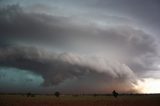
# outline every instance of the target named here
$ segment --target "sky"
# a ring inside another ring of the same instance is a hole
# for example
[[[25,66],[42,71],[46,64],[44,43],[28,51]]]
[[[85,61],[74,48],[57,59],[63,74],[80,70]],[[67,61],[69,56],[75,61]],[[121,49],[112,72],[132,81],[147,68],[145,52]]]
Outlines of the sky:
[[[160,22],[160,16],[159,12],[160,8],[160,0],[0,0],[0,92],[16,92],[53,93],[57,91],[64,93],[110,93],[114,90],[123,93],[160,93],[160,72]]]

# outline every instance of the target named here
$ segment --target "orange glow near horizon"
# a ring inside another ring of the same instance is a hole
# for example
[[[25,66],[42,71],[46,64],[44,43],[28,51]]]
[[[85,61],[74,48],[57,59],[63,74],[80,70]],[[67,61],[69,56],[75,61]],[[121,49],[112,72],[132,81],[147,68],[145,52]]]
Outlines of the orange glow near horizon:
[[[139,80],[136,85],[134,85],[135,89],[139,91],[141,93],[160,93],[160,79],[146,78],[142,80]]]

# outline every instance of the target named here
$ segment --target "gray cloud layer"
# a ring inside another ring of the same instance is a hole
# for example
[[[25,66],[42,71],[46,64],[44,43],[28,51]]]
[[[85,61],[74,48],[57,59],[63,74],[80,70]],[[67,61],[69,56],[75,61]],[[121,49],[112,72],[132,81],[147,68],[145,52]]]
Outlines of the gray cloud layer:
[[[50,86],[54,85],[58,89],[73,89],[77,89],[77,92],[81,88],[92,89],[95,91],[105,91],[104,88],[108,89],[108,91],[117,88],[121,90],[126,92],[132,90],[132,84],[136,82],[137,76],[142,77],[138,74],[144,74],[151,70],[153,71],[158,69],[154,65],[160,62],[156,59],[159,58],[158,44],[156,39],[151,35],[140,29],[138,29],[132,26],[128,26],[124,25],[120,26],[100,26],[95,23],[89,20],[81,20],[74,16],[70,17],[49,15],[42,13],[34,13],[25,11],[24,9],[17,5],[13,5],[0,9],[0,35],[1,39],[0,46],[0,65],[8,67],[15,67],[21,69],[26,69],[40,75],[44,78],[44,86]],[[53,52],[47,51],[52,47],[53,51],[57,48],[61,51],[63,51],[59,53],[58,51]],[[45,50],[36,46],[39,45],[44,45],[48,47]]]
[[[106,86],[111,89],[111,87],[116,87],[121,85],[120,90],[122,89],[124,84],[125,85],[129,87],[125,90],[128,91],[132,90],[132,84],[136,82],[136,76],[135,76],[133,71],[126,65],[122,63],[115,61],[108,60],[104,58],[97,57],[93,57],[81,56],[73,54],[63,53],[60,54],[54,53],[49,54],[44,51],[36,49],[36,48],[25,47],[21,48],[10,47],[5,49],[1,49],[1,53],[0,56],[1,60],[0,61],[1,66],[13,67],[30,70],[35,73],[42,76],[44,79],[44,83],[42,83],[46,86],[51,85],[57,85],[57,86],[64,82],[68,79],[78,80],[80,81],[77,81],[78,85],[84,86],[84,89],[92,89],[89,87],[95,85],[100,85],[98,86],[94,86],[93,90],[98,88],[97,87],[102,87],[102,88]],[[116,82],[115,85],[109,86],[113,83],[111,82]],[[80,82],[81,80],[83,81],[87,81],[87,83]],[[122,83],[123,81],[123,84],[118,84],[117,86],[117,83]],[[102,82],[103,83],[98,83],[98,82]]]

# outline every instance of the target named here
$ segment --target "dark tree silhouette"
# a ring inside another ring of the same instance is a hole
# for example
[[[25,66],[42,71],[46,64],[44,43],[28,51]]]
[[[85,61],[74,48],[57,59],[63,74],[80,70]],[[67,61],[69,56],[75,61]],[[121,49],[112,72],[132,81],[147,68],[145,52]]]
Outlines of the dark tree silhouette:
[[[30,97],[31,95],[31,93],[29,91],[27,94],[27,97]]]
[[[112,93],[115,98],[119,97],[118,96],[118,93],[114,90]]]
[[[53,94],[57,97],[61,96],[60,95],[60,93],[58,91]]]
[[[35,95],[29,92],[27,93],[27,97],[35,97]]]
[[[97,94],[93,94],[94,97],[95,95],[95,97],[99,95]]]

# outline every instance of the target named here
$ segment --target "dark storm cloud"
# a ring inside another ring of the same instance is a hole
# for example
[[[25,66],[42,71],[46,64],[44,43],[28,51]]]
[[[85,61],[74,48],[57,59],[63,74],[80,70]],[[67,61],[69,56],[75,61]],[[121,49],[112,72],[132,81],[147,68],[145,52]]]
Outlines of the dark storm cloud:
[[[152,67],[157,60],[158,54],[158,48],[157,40],[152,37],[152,35],[148,34],[144,31],[140,29],[137,29],[131,26],[99,26],[96,24],[89,21],[91,20],[81,20],[76,17],[72,16],[70,17],[50,15],[49,14],[28,12],[18,5],[12,5],[0,9],[0,36],[1,40],[0,47],[0,65],[8,67],[16,67],[16,68],[29,70],[37,74],[41,75],[44,79],[43,85],[47,86],[51,86],[53,85],[62,90],[64,86],[66,87],[78,89],[79,86],[88,88],[95,87],[95,90],[106,87],[108,89],[117,88],[122,89],[123,92],[126,87],[128,88],[124,91],[132,90],[132,84],[136,82],[136,73],[145,73],[149,70],[154,69],[154,67]],[[68,52],[64,53],[59,53],[47,51],[47,49],[38,48],[33,44],[38,44],[56,47],[60,49],[64,49]],[[98,55],[99,51],[105,54],[104,57],[96,56],[83,56],[82,54],[88,55],[93,53],[94,55]],[[74,52],[78,51],[78,55],[70,53],[70,49]],[[113,60],[111,55],[115,58]],[[30,47],[27,46],[31,43]],[[94,86],[98,84],[98,87]]]
[[[21,38],[27,39],[25,38],[31,39],[29,40],[40,38],[38,39],[43,39],[47,38],[52,35],[54,36],[56,37],[58,35],[53,35],[55,33],[51,33],[54,32],[60,34],[61,32],[56,30],[60,29],[59,27],[64,25],[62,23],[68,20],[64,18],[63,20],[63,17],[52,17],[48,15],[40,14],[25,13],[22,9],[22,8],[17,5],[13,5],[5,8],[2,8],[0,11],[0,25],[1,31],[0,29],[1,38],[3,38],[8,39],[6,38],[12,39]],[[54,26],[51,26],[53,25],[49,23],[54,23]],[[57,24],[58,22],[58,26]]]
[[[77,37],[80,35],[84,37],[85,36],[87,35],[89,31],[93,31],[93,29],[91,29],[88,27],[87,26],[88,29],[83,28],[83,26],[79,26],[74,24],[73,19],[73,17],[67,17],[47,15],[48,14],[34,13],[26,12],[18,5],[11,5],[0,9],[0,34],[2,40],[6,42],[11,42],[17,40],[26,41],[45,42],[45,43],[48,42],[48,43],[53,42],[51,43],[57,46],[58,45],[62,45],[63,43],[63,46],[68,45],[72,37],[76,36]]]
[[[44,82],[43,85],[50,86],[52,85],[57,86],[66,81],[70,79],[75,79],[79,81],[87,80],[87,82],[83,84],[82,82],[77,82],[79,86],[83,86],[87,89],[90,89],[90,87],[95,85],[95,83],[102,82],[104,83],[97,84],[102,87],[106,86],[105,82],[108,85],[112,84],[111,81],[119,83],[124,83],[119,85],[122,89],[124,87],[121,85],[126,84],[129,88],[125,90],[132,90],[132,84],[136,82],[135,81],[136,78],[132,70],[126,65],[122,63],[117,62],[98,57],[91,57],[83,56],[67,53],[62,53],[58,54],[56,53],[52,53],[48,54],[48,53],[42,50],[39,50],[35,48],[31,47],[22,47],[24,48],[18,47],[8,47],[0,50],[0,62],[1,66],[9,67],[13,67],[28,70],[30,70],[36,74],[40,75],[44,78]],[[94,87],[93,89],[97,89],[98,88]],[[88,85],[89,84],[90,86],[85,86],[87,84]],[[117,87],[117,85],[114,85],[114,87]]]
[[[154,34],[156,31],[159,34],[158,28],[160,27],[160,21],[159,23],[160,16],[159,12],[160,8],[160,1],[158,0],[113,0],[97,0],[96,2],[92,3],[91,7],[93,8],[97,8],[103,11],[108,10],[106,11],[111,11],[116,14],[123,15],[130,17],[135,20],[141,25],[150,29],[153,30]]]
[[[75,17],[63,17],[37,13],[32,13],[23,11],[23,9],[17,5],[8,6],[8,7],[0,9],[0,35],[2,40],[0,41],[10,42],[13,40],[31,41],[33,40],[35,42],[41,41],[41,43],[46,43],[46,42],[56,46],[63,45],[61,46],[73,47],[73,45],[79,46],[85,44],[96,47],[96,45],[101,46],[110,44],[116,46],[120,45],[123,49],[124,46],[130,46],[128,47],[124,47],[131,50],[129,51],[135,55],[144,54],[142,53],[151,52],[156,52],[155,41],[150,35],[141,30],[139,30],[129,26],[109,27],[99,28],[101,27],[96,26],[96,24],[91,25],[93,24],[88,20],[86,21],[82,20],[76,21],[78,19]],[[84,24],[88,21],[89,24]]]
[[[146,60],[140,59],[144,66],[141,64],[137,64],[135,59],[143,57],[147,54],[151,54],[153,58],[157,56],[157,48],[156,40],[148,34],[141,30],[128,26],[113,27],[109,27],[101,28],[95,25],[94,27],[92,24],[85,25],[85,21],[80,24],[76,22],[76,18],[72,17],[65,17],[55,16],[37,13],[26,12],[18,5],[12,5],[4,8],[1,8],[0,13],[0,29],[1,43],[2,47],[8,46],[10,42],[15,41],[28,42],[26,41],[32,42],[40,42],[42,45],[48,43],[54,47],[58,47],[76,50],[78,49],[82,51],[88,50],[91,52],[103,51],[109,54],[110,50],[108,47],[113,49],[115,51],[111,51],[111,53],[115,52],[123,54],[130,61],[124,62],[127,64],[135,71],[139,71],[146,70],[146,68],[141,68],[149,65],[144,63]],[[88,44],[88,47],[84,46]],[[119,55],[118,53],[114,55]],[[147,60],[148,62],[151,59]]]

